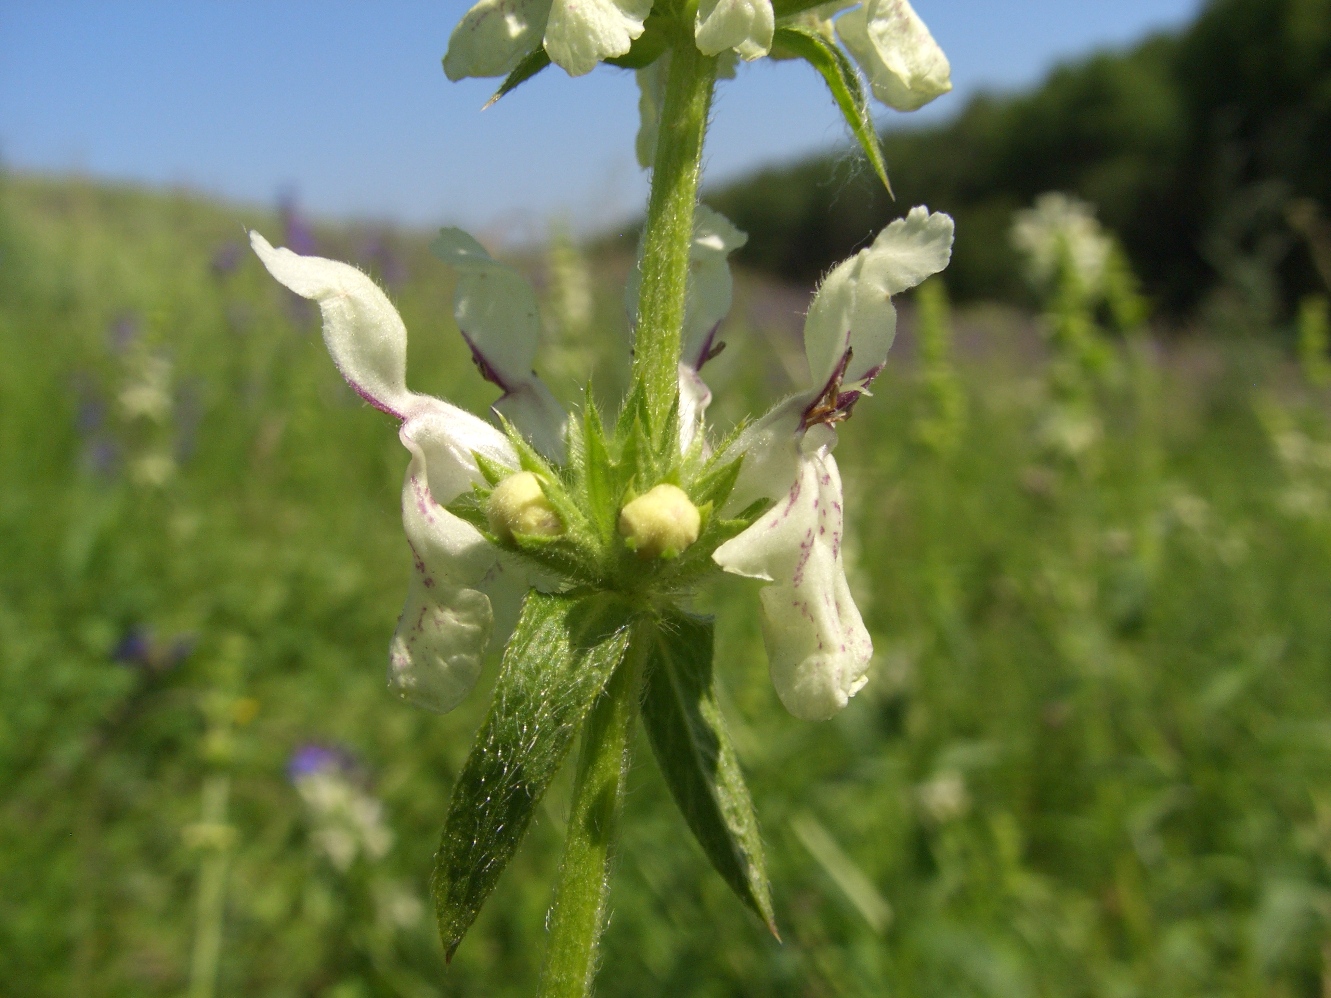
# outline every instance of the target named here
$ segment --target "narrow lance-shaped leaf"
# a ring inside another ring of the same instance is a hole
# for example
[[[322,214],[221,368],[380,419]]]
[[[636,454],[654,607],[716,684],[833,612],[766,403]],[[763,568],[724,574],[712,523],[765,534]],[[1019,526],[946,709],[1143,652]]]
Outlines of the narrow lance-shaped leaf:
[[[765,866],[764,852],[753,806],[715,696],[712,661],[713,620],[676,611],[663,618],[651,644],[643,709],[644,724],[657,762],[679,808],[709,860],[736,894],[777,934]]]
[[[583,436],[586,449],[585,478],[585,490],[591,516],[604,540],[613,540],[619,496],[602,420],[589,389],[586,393]]]
[[[538,47],[522,59],[514,69],[510,72],[494,95],[486,103],[482,109],[487,109],[521,85],[551,65],[551,60],[545,49]]]
[[[800,27],[787,25],[776,28],[774,43],[809,62],[824,78],[847,123],[866,155],[872,167],[891,195],[892,191],[878,138],[857,71],[849,59],[837,46],[818,34]]]
[[[625,654],[630,634],[630,608],[612,593],[583,596],[544,594],[533,590],[527,594],[518,623],[503,658],[493,703],[455,786],[435,863],[432,887],[441,939],[450,959],[525,834],[536,808],[598,696]]]

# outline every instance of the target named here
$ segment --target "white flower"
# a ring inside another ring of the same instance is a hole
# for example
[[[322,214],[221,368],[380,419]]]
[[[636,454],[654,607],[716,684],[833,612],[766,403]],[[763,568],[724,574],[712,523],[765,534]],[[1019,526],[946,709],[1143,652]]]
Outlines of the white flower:
[[[667,53],[647,67],[636,71],[635,76],[640,93],[639,100],[639,128],[635,138],[635,154],[641,169],[651,169],[654,163],[661,115],[663,110],[665,86],[671,56]]]
[[[696,13],[695,36],[697,46],[704,54],[714,56],[732,48],[747,62],[763,56],[771,49],[775,26],[775,16],[770,0],[700,0]]]
[[[532,370],[539,343],[541,329],[536,296],[530,284],[513,268],[492,259],[486,250],[471,236],[457,228],[444,228],[431,246],[432,252],[459,271],[455,297],[455,320],[483,376],[505,392],[492,407],[526,434],[538,450],[558,462],[563,460],[563,431],[567,414]]]
[[[443,66],[449,79],[506,76],[540,48],[573,77],[588,73],[601,61],[626,55],[643,32],[654,0],[481,0],[467,12],[451,34]],[[817,32],[832,41],[832,18],[848,8],[855,8],[836,21],[836,32],[868,76],[873,93],[886,104],[902,111],[914,110],[951,88],[949,63],[924,24],[906,0],[868,0],[860,6],[852,0],[832,0],[784,18],[781,23]],[[772,0],[699,0],[694,18],[695,46],[706,55],[729,57],[719,68],[721,77],[731,75],[735,55],[748,62],[770,54],[778,24]],[[651,133],[646,128],[639,134],[639,159],[646,166],[651,160],[643,151]],[[664,59],[648,67],[664,73]],[[644,100],[644,121],[649,109]]]
[[[724,347],[716,341],[717,330],[730,309],[733,295],[733,281],[728,262],[729,255],[747,243],[748,237],[724,216],[700,203],[695,210],[693,236],[690,251],[684,322],[681,334],[681,360],[679,368],[680,410],[680,445],[686,452],[701,428],[703,412],[711,402],[711,392],[698,375],[704,364]],[[626,304],[631,322],[636,323],[641,277],[640,266],[630,273],[626,289]]]
[[[763,634],[773,681],[782,702],[797,718],[830,718],[864,684],[873,646],[847,585],[841,549],[844,524],[841,481],[832,450],[837,440],[834,425],[845,419],[883,366],[895,333],[896,314],[890,298],[944,269],[950,257],[954,223],[949,216],[918,207],[885,228],[871,246],[837,266],[820,285],[807,317],[804,335],[812,387],[779,404],[742,435],[731,451],[745,459],[728,507],[733,513],[762,498],[776,504],[746,530],[717,549],[713,559],[726,571],[771,582],[761,593]]]
[[[868,0],[864,5],[848,12],[836,21],[837,34],[867,75],[874,95],[882,102],[899,111],[915,110],[942,94],[951,90],[950,67],[947,59],[920,18],[906,0]]]
[[[1038,287],[1047,289],[1055,282],[1065,261],[1070,264],[1085,294],[1094,299],[1101,292],[1107,263],[1113,250],[1112,238],[1106,234],[1096,219],[1092,205],[1064,193],[1050,192],[1038,196],[1033,208],[1016,211],[1011,236],[1013,245],[1027,257],[1029,280]]]
[[[517,468],[518,460],[511,443],[500,431],[475,416],[442,400],[410,391],[405,385],[406,329],[385,293],[366,275],[348,264],[274,248],[255,231],[250,243],[273,277],[297,294],[320,303],[325,344],[344,379],[364,400],[401,421],[399,436],[411,454],[402,490],[403,522],[415,566],[406,604],[390,647],[389,684],[400,696],[416,705],[442,712],[457,706],[475,684],[494,625],[490,595],[522,593],[527,585],[517,569],[500,563],[500,554],[475,528],[444,507],[483,479],[476,463],[478,453],[498,467]]]
[[[382,859],[392,847],[393,834],[385,822],[381,803],[355,786],[345,774],[334,768],[329,767],[298,776],[295,781],[296,788],[311,813],[315,826],[310,837],[338,871],[345,873],[359,854],[372,861]]]
[[[543,46],[550,59],[574,77],[590,72],[601,60],[625,55],[644,29],[644,22],[651,10],[653,0],[482,0],[468,11],[451,35],[443,66],[449,79],[502,76],[512,71],[524,57]]]

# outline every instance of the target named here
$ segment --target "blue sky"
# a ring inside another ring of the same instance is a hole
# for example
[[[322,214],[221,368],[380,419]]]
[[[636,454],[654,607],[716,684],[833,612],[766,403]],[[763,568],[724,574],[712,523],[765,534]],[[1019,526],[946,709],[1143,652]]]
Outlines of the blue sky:
[[[638,210],[647,185],[633,158],[637,92],[631,74],[605,67],[573,81],[554,68],[482,114],[494,81],[447,82],[439,65],[449,32],[468,4],[456,0],[320,0],[190,0],[101,0],[90,2],[0,0],[0,160],[13,169],[58,171],[185,186],[247,202],[270,203],[287,190],[313,215],[392,221],[416,226],[459,223],[503,240],[537,236],[550,217],[563,216],[583,230],[600,229]],[[882,123],[948,115],[980,88],[1010,89],[1036,82],[1054,63],[1100,47],[1126,44],[1150,31],[1182,25],[1198,12],[1198,0],[914,0],[917,8],[952,61],[955,90],[913,117],[883,111]],[[763,62],[745,67],[719,90],[707,151],[707,178],[712,181],[832,145],[845,137],[844,127],[819,78],[804,64]]]

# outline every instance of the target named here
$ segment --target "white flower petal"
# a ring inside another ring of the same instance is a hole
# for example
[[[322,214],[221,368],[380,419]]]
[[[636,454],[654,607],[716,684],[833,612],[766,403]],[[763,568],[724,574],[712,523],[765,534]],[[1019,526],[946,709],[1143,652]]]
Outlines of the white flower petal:
[[[829,449],[834,437],[827,428],[815,427],[807,436],[798,456],[796,479],[784,499],[741,534],[717,549],[713,558],[725,571],[774,582],[761,592],[763,634],[773,683],[785,707],[798,718],[813,720],[829,718],[861,687],[872,655],[872,644],[846,582],[841,550],[843,528],[842,491],[838,469]]]
[[[369,403],[402,419],[415,398],[405,386],[406,330],[399,315],[385,293],[368,276],[351,265],[318,257],[299,255],[286,248],[275,249],[257,232],[250,232],[251,245],[273,277],[296,294],[318,302],[322,311],[324,340],[334,362],[349,385]]]
[[[529,282],[511,266],[494,260],[476,240],[460,229],[445,228],[431,245],[432,252],[455,268],[458,274],[454,300],[456,322],[481,363],[496,377],[499,385],[506,389],[529,378],[539,344],[541,329],[536,295]]]
[[[563,429],[568,416],[532,370],[539,344],[541,329],[536,294],[528,281],[512,267],[493,259],[480,243],[458,228],[445,228],[431,246],[432,252],[459,271],[455,296],[455,319],[483,375],[505,392],[493,406],[523,432],[543,454],[560,462],[564,458]]]
[[[745,429],[723,456],[728,461],[743,454],[743,461],[735,486],[722,511],[723,515],[735,515],[761,499],[779,499],[786,496],[796,479],[800,458],[798,434],[803,414],[811,399],[809,392],[786,399]]]
[[[820,390],[839,369],[847,348],[854,353],[842,377],[848,387],[872,378],[884,364],[896,331],[896,312],[890,298],[945,268],[950,258],[953,235],[953,220],[944,213],[932,213],[918,205],[903,219],[897,219],[881,231],[873,244],[837,266],[822,283],[812,302],[804,329],[805,345],[813,389]]]
[[[493,409],[511,422],[531,443],[538,452],[557,463],[563,463],[565,455],[564,432],[568,417],[564,409],[540,380],[533,376],[515,385],[493,404]]]
[[[706,55],[713,56],[733,48],[744,60],[752,60],[767,54],[772,44],[775,22],[771,0],[700,0],[695,23],[695,37],[698,48]]]
[[[679,420],[680,452],[687,454],[697,435],[702,431],[705,411],[712,399],[712,392],[694,368],[681,362],[678,367],[680,407]],[[704,453],[710,452],[704,440]]]
[[[640,168],[651,169],[654,164],[659,126],[664,100],[664,94],[670,61],[670,53],[668,51],[650,65],[634,72],[640,93],[639,102],[639,127],[635,140],[635,152]]]
[[[681,337],[681,361],[697,370],[701,368],[713,346],[713,334],[730,309],[733,296],[733,280],[728,261],[729,254],[747,243],[748,237],[724,216],[700,203],[695,210],[693,240],[691,244],[684,321]],[[631,271],[626,285],[625,300],[631,323],[636,323],[637,307],[641,286],[641,262],[642,246],[639,242],[639,264]]]
[[[634,40],[642,34],[645,20],[651,10],[653,0],[554,0],[545,32],[544,46],[552,61],[564,68],[573,77],[590,72],[601,60],[626,54]]]
[[[474,485],[485,482],[474,456],[479,454],[498,466],[517,469],[518,458],[509,440],[502,432],[483,420],[446,402],[427,396],[417,395],[411,416],[398,431],[404,445],[414,452],[418,449],[423,453],[430,491],[437,503],[445,506]]]
[[[867,0],[865,5],[842,16],[836,23],[838,35],[867,75],[874,95],[882,102],[899,111],[913,111],[952,89],[948,60],[921,19],[906,0]]]
[[[747,243],[748,237],[724,216],[700,203],[695,210],[693,241],[690,248],[690,268],[683,329],[681,335],[683,360],[696,370],[700,369],[712,344],[712,334],[731,309],[733,294],[733,280],[728,260],[730,254]]]
[[[551,8],[551,0],[482,0],[468,11],[452,32],[443,64],[447,76],[452,82],[467,77],[491,77],[508,75],[527,54],[540,47]]]
[[[403,488],[403,523],[416,567],[404,609],[391,643],[388,677],[390,688],[415,705],[441,713],[453,709],[470,691],[478,678],[494,621],[489,599],[475,587],[496,564],[497,552],[474,527],[447,511],[432,494],[426,450],[403,427],[402,440],[412,453]]]

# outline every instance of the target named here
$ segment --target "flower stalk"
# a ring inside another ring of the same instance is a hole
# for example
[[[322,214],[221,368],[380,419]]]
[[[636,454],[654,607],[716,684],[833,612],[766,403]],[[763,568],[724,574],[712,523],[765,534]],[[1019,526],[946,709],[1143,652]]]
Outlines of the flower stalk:
[[[539,989],[539,998],[582,998],[590,993],[597,965],[596,952],[605,923],[614,849],[630,758],[633,727],[638,712],[643,678],[643,650],[649,637],[640,625],[626,656],[589,715],[577,764],[567,832],[555,896],[548,919],[549,941]]]
[[[633,367],[634,389],[646,398],[651,437],[659,450],[665,450],[668,415],[678,396],[678,368],[685,311],[690,254],[704,139],[716,77],[717,58],[701,53],[683,31],[671,50],[643,240],[640,287]]]

